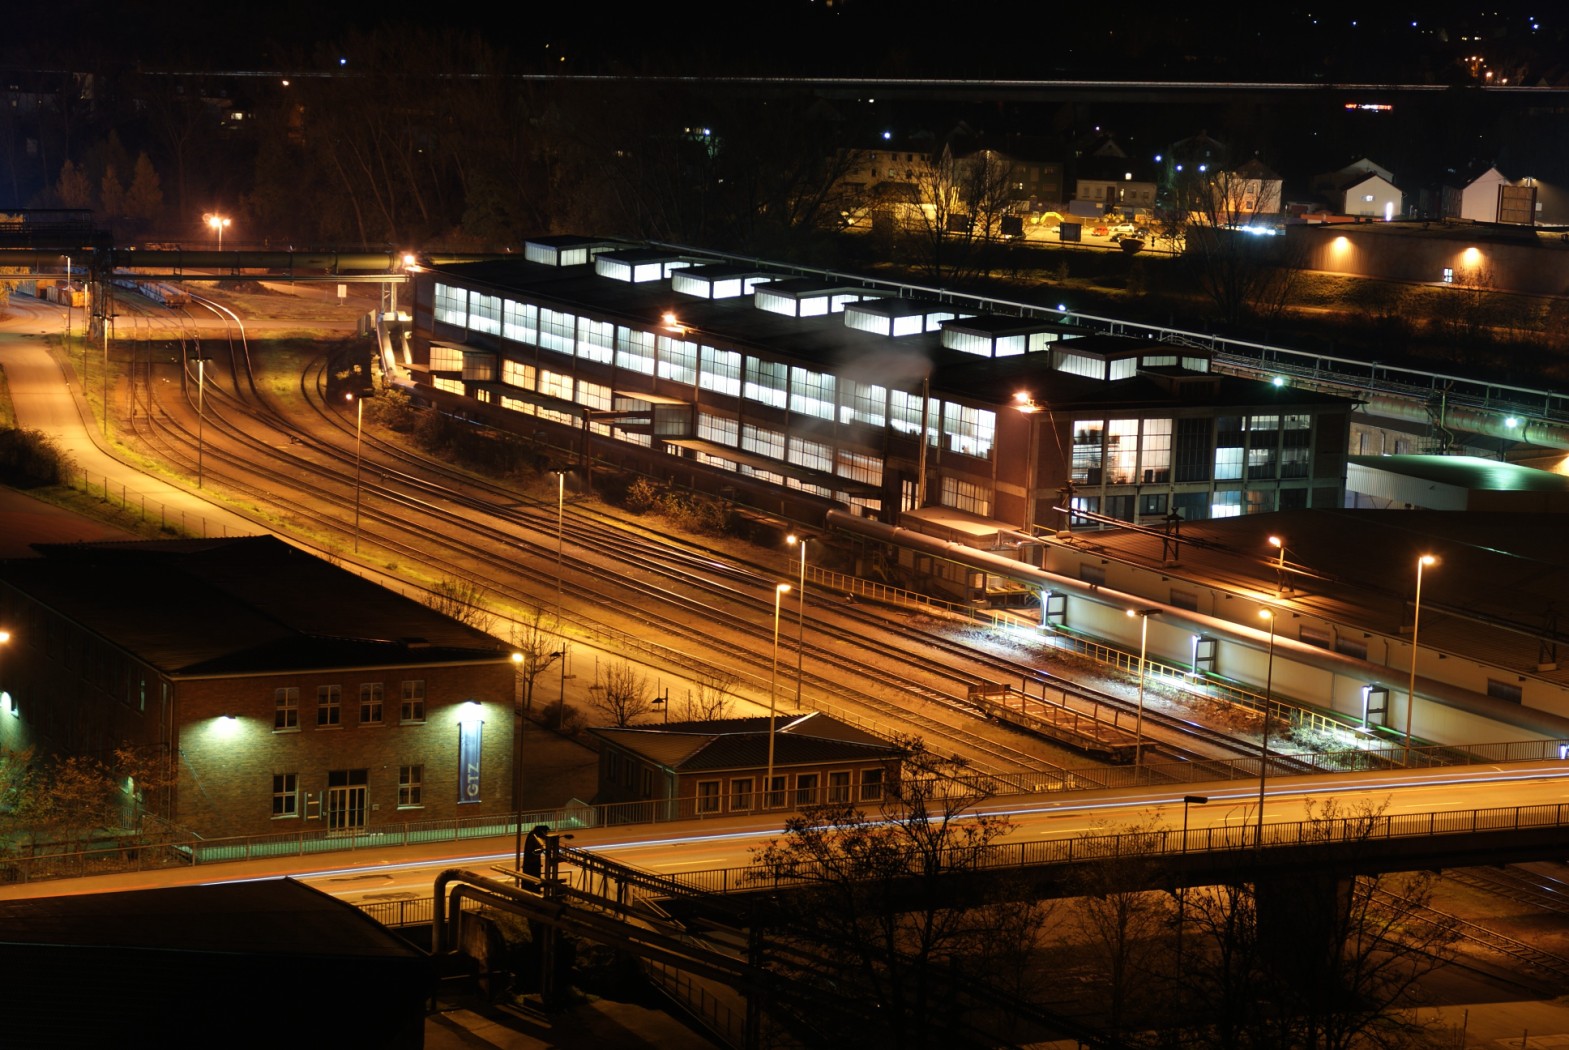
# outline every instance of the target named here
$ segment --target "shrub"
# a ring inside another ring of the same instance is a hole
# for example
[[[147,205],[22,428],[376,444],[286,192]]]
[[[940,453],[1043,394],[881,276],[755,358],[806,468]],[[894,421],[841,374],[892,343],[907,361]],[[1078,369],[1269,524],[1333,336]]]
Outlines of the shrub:
[[[41,431],[29,429],[0,430],[0,478],[9,484],[21,488],[60,484],[74,465],[69,456],[61,450],[51,437]]]

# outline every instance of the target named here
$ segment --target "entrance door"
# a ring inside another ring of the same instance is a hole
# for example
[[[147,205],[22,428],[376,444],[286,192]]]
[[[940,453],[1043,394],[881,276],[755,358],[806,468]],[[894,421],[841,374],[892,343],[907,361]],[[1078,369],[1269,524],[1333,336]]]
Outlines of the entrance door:
[[[327,795],[327,826],[329,831],[350,831],[363,828],[366,822],[368,771],[362,769],[330,771]]]

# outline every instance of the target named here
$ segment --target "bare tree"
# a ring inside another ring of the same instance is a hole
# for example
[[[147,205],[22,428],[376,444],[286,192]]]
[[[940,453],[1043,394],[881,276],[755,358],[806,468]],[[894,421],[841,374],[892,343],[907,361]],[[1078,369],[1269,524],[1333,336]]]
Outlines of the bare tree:
[[[974,275],[985,266],[987,251],[1000,234],[1000,220],[1009,203],[1008,180],[1010,164],[997,152],[985,148],[959,158],[947,145],[936,154],[916,162],[912,179],[901,187],[903,200],[895,196],[906,235],[919,250],[920,265],[932,277],[946,281]]]
[[[787,820],[783,835],[753,852],[754,878],[807,884],[782,902],[785,911],[774,928],[783,949],[770,955],[791,978],[818,989],[824,1002],[861,1005],[878,1021],[827,1037],[854,1036],[858,1045],[900,1047],[951,1046],[974,1035],[966,1026],[974,1020],[959,1003],[964,978],[1005,960],[1023,962],[1049,911],[1011,895],[955,887],[984,863],[994,842],[1013,827],[1008,817],[976,812],[986,795],[964,776],[965,761],[931,753],[919,739],[905,738],[903,762],[889,767],[876,811],[870,814],[848,801],[813,806]]]
[[[488,595],[484,588],[472,581],[454,576],[447,576],[438,581],[427,598],[427,604],[437,612],[486,633],[490,633],[495,624],[496,617],[486,606]]]
[[[1154,1001],[1155,978],[1165,960],[1165,934],[1171,923],[1170,899],[1163,892],[1140,888],[1152,884],[1161,829],[1153,819],[1127,827],[1110,828],[1100,824],[1086,836],[1092,840],[1116,831],[1117,852],[1082,869],[1075,886],[1079,894],[1070,907],[1083,932],[1086,955],[1097,967],[1105,984],[1104,1004],[1108,1024],[1115,1030],[1148,1020],[1145,1011]]]
[[[593,707],[616,727],[625,727],[653,709],[653,699],[646,674],[627,660],[616,660],[607,663],[597,671],[597,680],[591,691]]]
[[[1307,261],[1303,244],[1276,234],[1281,204],[1281,179],[1255,158],[1236,166],[1223,163],[1183,166],[1173,172],[1165,188],[1160,233],[1171,245],[1180,247],[1195,281],[1226,322],[1234,324],[1249,316],[1277,317],[1292,299]]]
[[[683,702],[680,717],[681,721],[707,721],[727,718],[731,714],[733,697],[740,678],[735,672],[715,667],[710,667],[695,674],[693,681],[694,691],[689,691]]]
[[[1425,1030],[1409,1009],[1420,981],[1451,958],[1456,932],[1454,920],[1429,908],[1435,875],[1422,872],[1368,876],[1292,874],[1277,886],[1239,883],[1190,890],[1185,901],[1184,949],[1176,982],[1182,1006],[1170,1045],[1238,1050],[1264,1046],[1296,1046],[1325,1050],[1411,1045]],[[1308,840],[1319,840],[1353,869],[1362,846],[1383,831],[1382,806],[1345,807],[1332,801],[1309,804]]]
[[[546,622],[542,609],[535,609],[530,619],[523,622],[513,640],[514,648],[512,658],[521,696],[522,718],[530,717],[535,684],[539,676],[557,660],[565,657],[565,644],[557,626]]]

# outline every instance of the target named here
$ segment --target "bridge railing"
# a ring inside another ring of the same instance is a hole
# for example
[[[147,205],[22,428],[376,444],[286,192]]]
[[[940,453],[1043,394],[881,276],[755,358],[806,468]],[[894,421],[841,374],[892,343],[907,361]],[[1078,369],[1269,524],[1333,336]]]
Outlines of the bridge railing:
[[[1002,842],[980,849],[954,852],[947,858],[943,871],[1004,869],[1128,858],[1146,858],[1249,848],[1321,846],[1406,838],[1472,834],[1477,832],[1569,827],[1569,803],[1391,815],[1358,815],[1249,825],[1231,824],[1181,830],[1160,829],[1108,834],[1083,835],[1026,842]],[[803,865],[789,872],[769,872],[756,865],[671,873],[664,877],[690,891],[712,894],[751,893],[778,887],[806,886],[827,881],[833,876],[815,866]]]

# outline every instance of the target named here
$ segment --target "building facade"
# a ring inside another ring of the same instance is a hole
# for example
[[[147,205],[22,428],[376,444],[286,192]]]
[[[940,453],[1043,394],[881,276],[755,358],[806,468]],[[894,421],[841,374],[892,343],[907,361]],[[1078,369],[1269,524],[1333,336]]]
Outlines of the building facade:
[[[589,730],[599,741],[601,758],[596,803],[606,806],[607,819],[636,821],[791,811],[820,804],[878,805],[899,773],[901,753],[896,746],[819,712],[775,718],[772,750],[767,716]]]
[[[163,763],[169,784],[150,791],[126,785],[143,809],[208,838],[301,831],[349,834],[391,824],[510,813],[515,678],[509,654],[499,641],[267,536],[236,539],[94,544],[40,548],[44,557],[0,562],[0,621],[10,625],[11,640],[4,653],[9,709],[0,719],[0,746],[107,761],[117,748],[134,749]]]
[[[799,521],[816,521],[830,508],[846,508],[891,523],[910,510],[945,506],[1027,531],[1055,526],[1049,510],[1065,491],[1076,509],[1127,521],[1178,515],[1201,518],[1341,503],[1350,403],[1290,386],[1218,374],[1204,348],[1107,334],[1063,311],[660,247],[561,237],[528,243],[525,261],[443,265],[417,273],[413,340],[400,365],[424,397],[464,416],[566,445],[580,462],[606,461]]]

